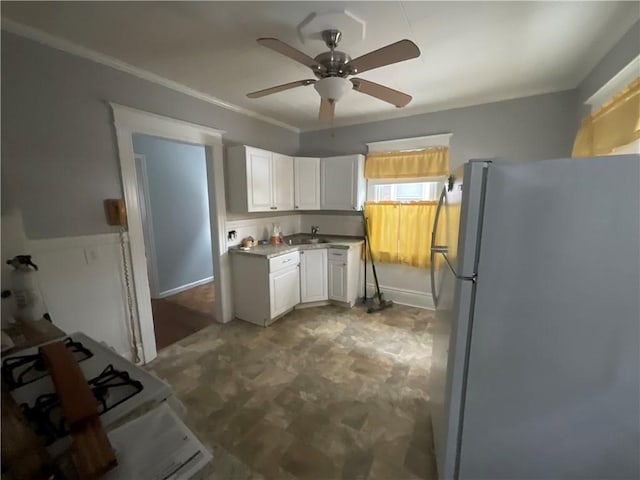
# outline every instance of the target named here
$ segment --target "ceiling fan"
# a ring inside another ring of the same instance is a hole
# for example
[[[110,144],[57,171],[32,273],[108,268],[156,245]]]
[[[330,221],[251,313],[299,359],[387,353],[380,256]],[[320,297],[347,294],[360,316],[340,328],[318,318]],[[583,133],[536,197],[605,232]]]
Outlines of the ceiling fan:
[[[250,98],[257,98],[301,86],[314,85],[321,98],[319,118],[324,121],[334,117],[335,103],[350,89],[369,95],[392,104],[399,108],[407,105],[413,99],[410,95],[370,81],[359,78],[346,79],[347,77],[377,68],[415,58],[420,55],[420,51],[414,43],[406,39],[399,41],[363,55],[352,60],[349,55],[336,49],[342,35],[340,30],[323,30],[322,37],[329,49],[313,58],[283,42],[275,38],[258,38],[258,43],[311,68],[317,79],[306,79],[288,83],[246,94]]]

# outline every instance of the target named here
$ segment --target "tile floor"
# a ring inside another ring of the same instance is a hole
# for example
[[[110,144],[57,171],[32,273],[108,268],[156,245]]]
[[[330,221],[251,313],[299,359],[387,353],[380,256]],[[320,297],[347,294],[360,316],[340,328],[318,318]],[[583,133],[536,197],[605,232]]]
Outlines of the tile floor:
[[[157,359],[149,365],[150,369],[169,382],[187,409],[189,423],[222,463],[233,464],[217,478],[324,479],[373,479],[394,480],[436,477],[426,383],[429,369],[432,344],[430,328],[433,312],[396,305],[390,309],[370,315],[358,306],[350,310],[335,306],[321,307],[294,311],[266,329],[236,320],[226,325],[212,325],[163,350]]]

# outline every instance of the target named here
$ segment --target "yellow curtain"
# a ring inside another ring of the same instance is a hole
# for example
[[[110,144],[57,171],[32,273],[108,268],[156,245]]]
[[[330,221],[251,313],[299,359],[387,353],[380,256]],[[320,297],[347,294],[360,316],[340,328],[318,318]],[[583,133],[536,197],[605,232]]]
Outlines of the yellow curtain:
[[[400,202],[376,202],[378,203],[366,202],[365,209],[369,230],[370,244],[375,260],[384,263],[398,263],[398,248],[397,244],[400,212]]]
[[[365,164],[365,177],[372,179],[395,178],[410,178],[433,177],[448,175],[449,171],[449,160],[448,147],[430,147],[425,149],[413,151],[377,152],[367,154]]]
[[[431,236],[437,204],[437,202],[411,202],[402,205],[398,240],[398,263],[425,268],[430,267],[430,258]]]
[[[640,77],[638,77],[624,89],[590,115],[584,119],[578,132],[573,146],[572,157],[594,156],[610,154],[617,148],[630,143],[640,138]]]
[[[365,213],[368,219],[371,248],[376,262],[385,263],[403,264],[423,268],[429,268],[431,264],[430,260],[431,248],[431,236],[438,202],[432,201],[403,203],[399,202],[365,202]],[[460,205],[451,205],[446,209],[442,209],[436,239],[437,245],[448,245],[448,254],[452,262],[455,260],[457,247],[457,233],[459,222]],[[444,262],[442,255],[436,255],[436,267],[440,268]]]

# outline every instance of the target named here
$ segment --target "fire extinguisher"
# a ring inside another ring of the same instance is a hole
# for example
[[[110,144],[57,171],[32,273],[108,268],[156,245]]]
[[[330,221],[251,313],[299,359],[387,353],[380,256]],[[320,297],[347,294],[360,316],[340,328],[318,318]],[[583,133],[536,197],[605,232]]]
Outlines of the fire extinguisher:
[[[36,273],[38,269],[37,265],[32,262],[30,255],[18,255],[11,259],[7,260],[7,264],[15,267],[10,276],[11,293],[14,300],[14,318],[18,320],[38,320],[42,318],[50,320],[37,282]]]

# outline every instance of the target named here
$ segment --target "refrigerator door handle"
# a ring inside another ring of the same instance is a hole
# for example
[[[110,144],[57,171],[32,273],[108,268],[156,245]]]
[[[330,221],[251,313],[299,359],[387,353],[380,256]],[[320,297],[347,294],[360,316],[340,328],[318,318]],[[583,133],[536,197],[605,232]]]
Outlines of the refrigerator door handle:
[[[474,283],[477,281],[477,273],[472,273],[474,274],[466,276],[464,275],[459,275],[455,270],[448,256],[448,252],[446,251],[437,250],[435,253],[432,248],[432,257],[437,253],[441,253],[443,256],[448,266],[453,274],[457,279],[471,281]]]
[[[438,301],[438,297],[435,284],[435,261],[436,253],[446,253],[448,250],[447,246],[439,245],[435,244],[440,213],[443,204],[446,198],[447,187],[445,185],[442,190],[435,213],[434,221],[431,238],[430,267],[430,274],[432,298],[435,306],[437,309]]]

